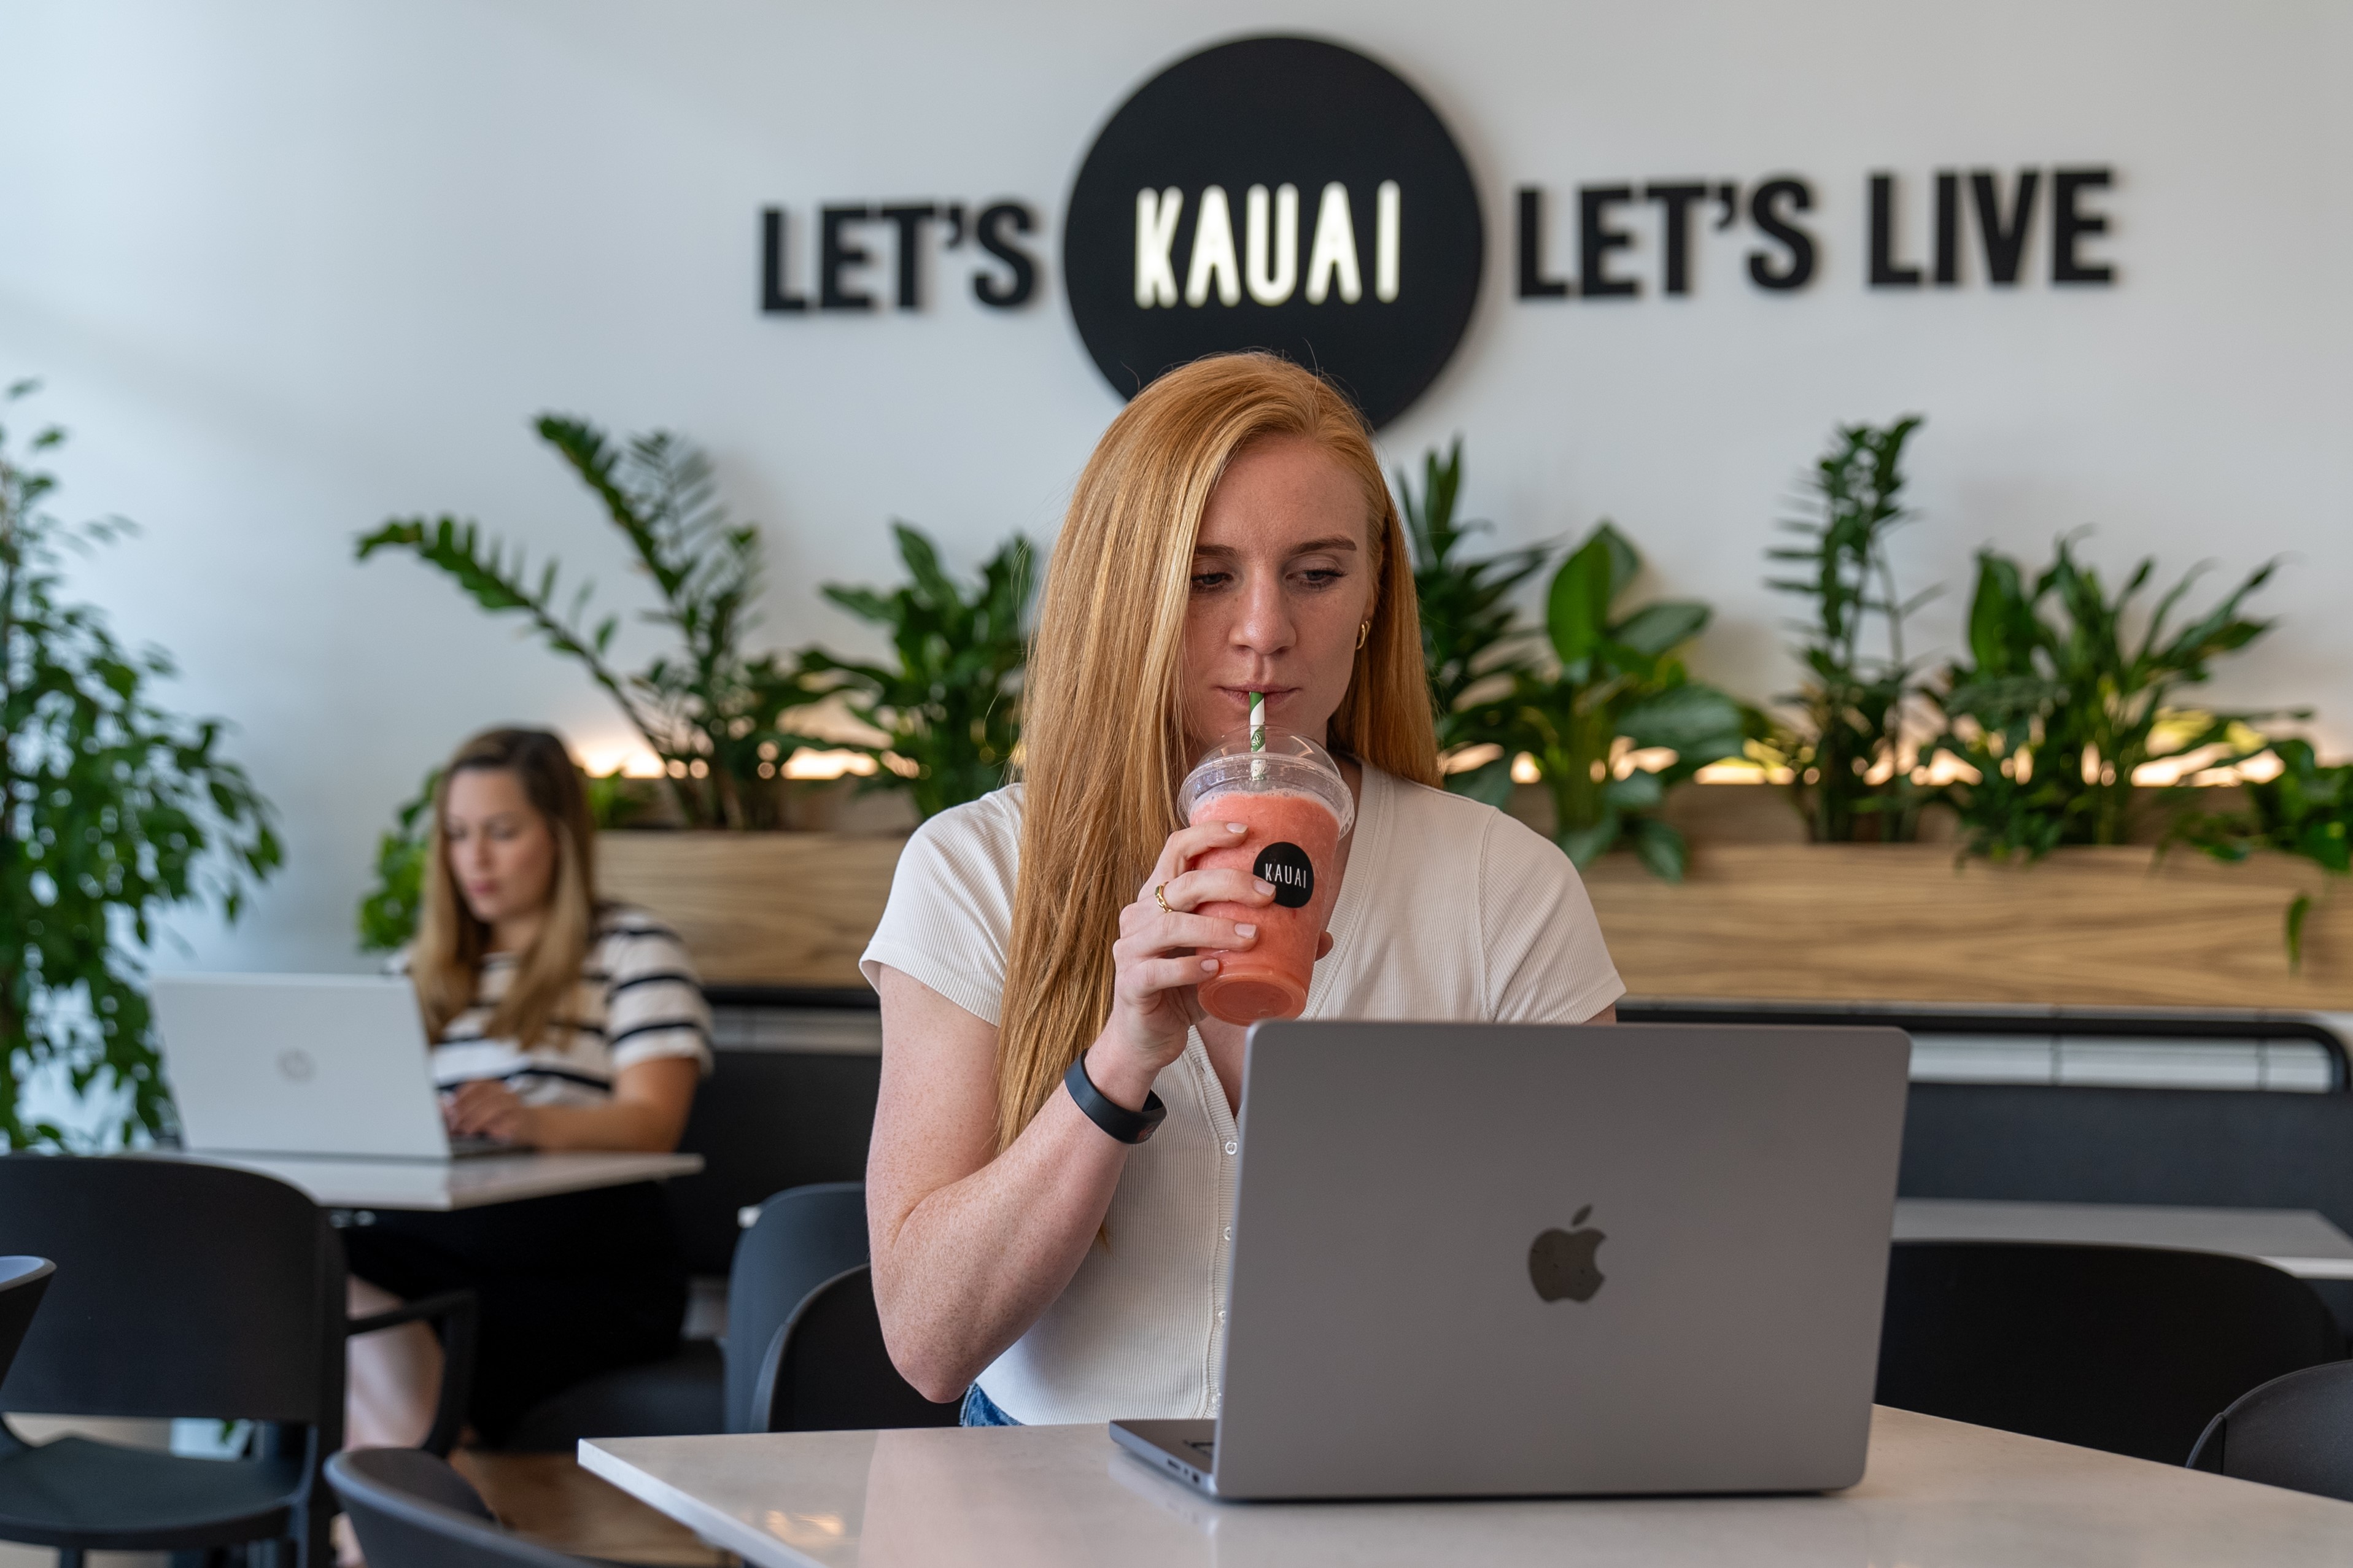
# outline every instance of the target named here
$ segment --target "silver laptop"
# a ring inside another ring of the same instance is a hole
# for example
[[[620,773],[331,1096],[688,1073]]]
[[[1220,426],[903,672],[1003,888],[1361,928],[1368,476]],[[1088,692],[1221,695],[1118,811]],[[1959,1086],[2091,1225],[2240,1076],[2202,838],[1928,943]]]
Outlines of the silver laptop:
[[[1113,1439],[1154,1466],[1221,1499],[1815,1491],[1853,1485],[1864,1468],[1908,1071],[1909,1039],[1896,1029],[1279,1022],[1256,1025],[1249,1037],[1220,1412],[1215,1419],[1114,1421]]]
[[[428,1046],[413,986],[399,977],[240,974],[159,976],[150,983],[151,998],[185,1147],[190,1151],[342,1158],[436,1160],[513,1150],[512,1143],[448,1136],[430,1068]]]

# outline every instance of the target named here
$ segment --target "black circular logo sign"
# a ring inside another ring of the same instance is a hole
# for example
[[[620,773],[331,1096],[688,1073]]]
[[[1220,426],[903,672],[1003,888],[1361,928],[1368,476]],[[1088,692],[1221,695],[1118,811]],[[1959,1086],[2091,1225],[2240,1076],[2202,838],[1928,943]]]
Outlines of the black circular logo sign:
[[[1312,861],[1303,847],[1286,841],[1277,841],[1263,848],[1254,861],[1254,875],[1273,886],[1275,902],[1280,908],[1303,908],[1313,900],[1314,876]]]
[[[1430,384],[1460,342],[1474,306],[1482,268],[1483,230],[1476,190],[1461,152],[1431,107],[1399,76],[1366,57],[1322,39],[1256,37],[1214,47],[1172,65],[1138,89],[1105,125],[1079,171],[1064,226],[1064,277],[1076,325],[1097,366],[1124,397],[1168,369],[1212,353],[1262,347],[1332,376],[1377,426],[1398,416]]]

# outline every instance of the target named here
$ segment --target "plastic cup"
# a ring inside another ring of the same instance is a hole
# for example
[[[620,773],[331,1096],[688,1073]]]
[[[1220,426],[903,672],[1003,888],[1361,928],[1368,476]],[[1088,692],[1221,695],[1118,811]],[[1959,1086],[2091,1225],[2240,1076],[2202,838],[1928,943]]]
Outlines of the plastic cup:
[[[1262,751],[1252,751],[1246,732],[1209,752],[1188,774],[1179,791],[1178,808],[1189,825],[1243,823],[1249,831],[1239,846],[1208,851],[1192,862],[1196,867],[1245,868],[1276,887],[1275,901],[1266,908],[1224,901],[1201,904],[1195,912],[1258,925],[1258,939],[1248,950],[1212,952],[1222,961],[1219,973],[1198,986],[1200,1003],[1213,1016],[1236,1025],[1298,1016],[1305,1008],[1313,966],[1337,892],[1336,856],[1339,841],[1354,822],[1354,801],[1344,776],[1324,748],[1303,737],[1269,729]]]

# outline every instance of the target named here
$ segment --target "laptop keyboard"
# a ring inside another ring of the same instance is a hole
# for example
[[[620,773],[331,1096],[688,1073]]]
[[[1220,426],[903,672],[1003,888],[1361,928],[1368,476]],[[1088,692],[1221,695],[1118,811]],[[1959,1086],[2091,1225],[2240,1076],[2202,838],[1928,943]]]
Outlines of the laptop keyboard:
[[[472,1158],[517,1152],[520,1146],[510,1141],[477,1136],[453,1137],[448,1140],[451,1158]]]

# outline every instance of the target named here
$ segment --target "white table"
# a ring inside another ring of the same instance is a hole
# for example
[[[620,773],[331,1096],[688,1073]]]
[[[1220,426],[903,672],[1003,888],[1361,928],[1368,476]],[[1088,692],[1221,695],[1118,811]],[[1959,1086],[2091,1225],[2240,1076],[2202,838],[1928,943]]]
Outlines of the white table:
[[[2342,1564],[2353,1559],[2353,1505],[1911,1413],[1877,1409],[1865,1480],[1847,1492],[1817,1497],[1220,1505],[1115,1449],[1102,1426],[585,1440],[579,1457],[586,1468],[760,1568],[1298,1568],[1468,1564],[1667,1568],[1720,1563],[1751,1568],[2081,1568]]]
[[[688,1153],[578,1152],[524,1152],[491,1155],[447,1162],[246,1156],[219,1153],[157,1151],[138,1157],[174,1159],[248,1169],[280,1179],[305,1191],[322,1207],[373,1210],[449,1211],[691,1174],[703,1169],[702,1157]]]
[[[2353,1239],[2320,1215],[2309,1210],[2230,1209],[2157,1205],[1927,1199],[1900,1199],[1895,1205],[1895,1240],[2058,1241],[2162,1247],[2253,1258],[2306,1279],[2353,1279]]]

